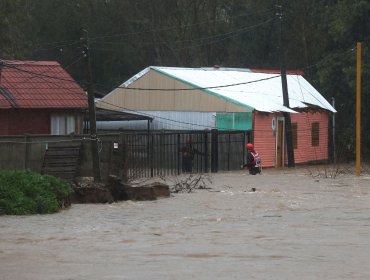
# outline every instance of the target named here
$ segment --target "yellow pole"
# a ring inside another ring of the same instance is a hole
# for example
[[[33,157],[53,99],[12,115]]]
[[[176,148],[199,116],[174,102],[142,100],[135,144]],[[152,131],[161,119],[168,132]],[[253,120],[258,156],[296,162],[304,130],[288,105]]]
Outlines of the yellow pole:
[[[357,67],[356,88],[356,176],[360,176],[360,164],[361,142],[361,43],[357,42]]]

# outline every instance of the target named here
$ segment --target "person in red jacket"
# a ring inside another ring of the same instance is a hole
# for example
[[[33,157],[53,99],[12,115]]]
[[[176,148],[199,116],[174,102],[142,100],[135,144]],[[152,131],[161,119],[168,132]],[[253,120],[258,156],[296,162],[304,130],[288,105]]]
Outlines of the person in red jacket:
[[[247,152],[247,159],[245,164],[241,166],[241,170],[242,169],[245,167],[247,167],[249,171],[250,174],[255,175],[258,173],[261,173],[261,158],[256,150],[254,150],[254,148],[253,144],[249,143],[246,144]]]

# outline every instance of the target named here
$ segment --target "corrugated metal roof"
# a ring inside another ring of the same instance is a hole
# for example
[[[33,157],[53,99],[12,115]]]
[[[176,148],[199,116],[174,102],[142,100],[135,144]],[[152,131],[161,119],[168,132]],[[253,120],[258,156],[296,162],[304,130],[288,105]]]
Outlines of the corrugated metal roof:
[[[0,109],[21,108],[88,108],[87,95],[83,90],[61,66],[59,63],[52,61],[1,61],[0,76]]]
[[[281,81],[281,77],[278,71],[232,68],[186,68],[164,67],[151,66],[145,69],[121,85],[121,87],[127,87],[136,80],[145,75],[148,71],[153,70],[205,91],[212,94],[249,108],[251,107],[258,111],[267,112],[295,112],[294,109],[299,108],[303,109],[311,106],[318,107],[334,112],[336,111],[325,99],[308,81],[304,79],[301,72],[292,73],[288,71],[287,79],[289,95],[289,101],[290,109],[284,106],[283,101]]]

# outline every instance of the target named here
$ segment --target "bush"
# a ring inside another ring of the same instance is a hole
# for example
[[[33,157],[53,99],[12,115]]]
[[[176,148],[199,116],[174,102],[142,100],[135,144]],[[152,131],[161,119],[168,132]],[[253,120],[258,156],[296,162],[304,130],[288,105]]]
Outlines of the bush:
[[[28,171],[0,171],[0,212],[10,215],[43,214],[54,213],[62,209],[72,190],[71,186],[66,182],[58,178],[52,176],[39,174]]]

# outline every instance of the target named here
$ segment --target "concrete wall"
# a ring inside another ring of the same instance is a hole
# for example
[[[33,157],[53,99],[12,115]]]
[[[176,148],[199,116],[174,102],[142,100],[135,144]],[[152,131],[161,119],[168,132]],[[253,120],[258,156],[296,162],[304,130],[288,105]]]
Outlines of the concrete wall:
[[[26,136],[0,136],[0,151],[1,155],[0,160],[0,169],[28,169],[36,172],[40,172],[41,170],[42,161],[45,151],[49,145],[59,145],[63,143],[69,142],[72,138],[68,136],[63,137],[63,136],[35,135],[28,135]]]
[[[39,173],[41,172],[45,152],[48,147],[56,146],[81,145],[81,150],[80,163],[78,167],[77,176],[89,177],[93,177],[93,173],[91,151],[91,143],[88,135],[55,136],[47,135],[31,135],[27,136],[0,136],[0,170],[28,170]],[[118,175],[122,175],[122,169],[120,165],[123,161],[118,160],[118,162],[114,163],[113,154],[113,143],[123,143],[119,135],[107,135],[105,136],[100,136],[101,142],[99,142],[100,156],[101,177],[105,180],[109,174]],[[114,150],[115,153],[121,153],[117,156],[123,157],[122,151],[123,145],[119,144],[119,149]]]

